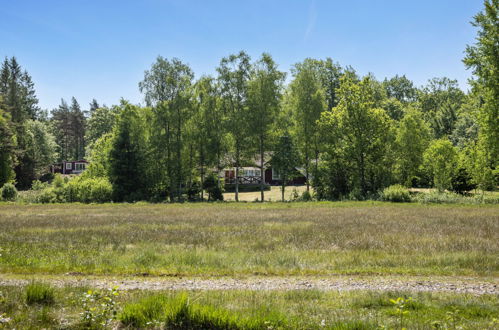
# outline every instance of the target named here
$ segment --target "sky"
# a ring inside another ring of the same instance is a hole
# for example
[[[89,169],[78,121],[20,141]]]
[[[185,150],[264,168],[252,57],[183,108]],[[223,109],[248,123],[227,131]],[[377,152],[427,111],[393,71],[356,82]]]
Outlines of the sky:
[[[473,44],[477,31],[469,24],[473,16],[483,8],[483,0],[245,0],[134,0],[113,1],[109,0],[0,0],[0,58],[15,56],[32,77],[42,109],[53,109],[59,105],[61,98],[68,100],[74,95],[85,110],[94,97],[100,104],[113,105],[123,98],[135,103],[144,103],[137,85],[158,55],[168,58],[176,57],[190,65],[198,78],[204,74],[214,74],[222,57],[245,49],[255,61],[263,52],[269,52],[282,70],[288,72],[293,65],[307,57],[318,58],[330,57],[343,66],[350,65],[361,74],[373,73],[378,79],[404,74],[418,86],[424,85],[428,79],[445,76],[457,80],[464,91],[468,88],[467,79],[471,76],[462,63],[463,52],[467,44]]]

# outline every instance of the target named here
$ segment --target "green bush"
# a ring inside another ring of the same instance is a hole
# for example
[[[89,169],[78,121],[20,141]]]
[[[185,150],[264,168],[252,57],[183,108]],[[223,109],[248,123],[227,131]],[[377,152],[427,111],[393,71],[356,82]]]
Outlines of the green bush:
[[[35,197],[35,201],[39,203],[56,203],[58,200],[57,195],[54,188],[49,187],[49,188],[44,189]]]
[[[17,197],[18,192],[14,185],[11,183],[5,183],[1,189],[0,194],[1,192],[1,198],[6,201],[14,201]]]
[[[44,283],[32,282],[27,286],[25,290],[26,294],[26,303],[29,305],[37,304],[44,305],[52,305],[55,301],[55,296],[54,289],[49,285]]]
[[[409,202],[411,201],[411,197],[408,189],[401,185],[397,184],[388,187],[383,190],[381,196],[382,200],[386,201],[397,202]]]
[[[69,181],[65,188],[65,192],[66,198],[68,202],[99,203],[107,202],[111,201],[112,195],[112,186],[107,179],[103,178],[86,178],[78,177]]]

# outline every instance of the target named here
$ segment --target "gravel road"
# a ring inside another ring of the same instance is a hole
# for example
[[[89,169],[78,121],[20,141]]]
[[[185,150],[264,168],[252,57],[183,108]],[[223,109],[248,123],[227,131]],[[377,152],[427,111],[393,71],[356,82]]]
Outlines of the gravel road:
[[[270,277],[260,277],[244,279],[223,278],[205,279],[162,279],[158,278],[150,279],[110,279],[88,278],[80,276],[64,278],[40,279],[58,287],[71,286],[83,286],[95,288],[108,288],[117,286],[122,290],[255,290],[291,290],[308,289],[341,291],[362,290],[385,291],[434,292],[443,292],[466,293],[478,295],[485,294],[499,294],[499,282],[495,280],[481,282],[475,279],[423,280],[376,278],[371,279],[348,277],[320,278]],[[32,279],[23,279],[5,278],[0,275],[0,286],[22,286],[28,284]]]

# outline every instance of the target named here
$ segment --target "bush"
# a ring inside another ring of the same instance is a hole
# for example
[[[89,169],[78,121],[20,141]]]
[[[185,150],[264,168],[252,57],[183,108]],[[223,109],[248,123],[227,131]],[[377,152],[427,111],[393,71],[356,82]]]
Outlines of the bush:
[[[43,189],[36,197],[35,201],[41,203],[56,203],[58,200],[57,195],[55,192],[54,188],[48,187],[50,188]]]
[[[451,183],[452,187],[452,190],[457,193],[463,195],[472,190],[476,188],[476,185],[472,183],[472,179],[471,177],[465,168],[459,168],[457,172],[453,178]]]
[[[208,201],[222,201],[223,199],[223,192],[221,188],[218,183],[218,179],[217,179],[216,175],[212,174],[207,177],[203,183],[203,187],[208,193]]]
[[[55,296],[54,289],[50,285],[43,283],[31,282],[26,288],[26,303],[29,305],[37,304],[46,305],[52,305],[55,301]]]
[[[103,178],[86,178],[78,177],[69,181],[65,189],[65,194],[67,202],[99,203],[109,202],[112,198],[112,186],[107,179]]]
[[[1,189],[0,194],[1,192],[1,198],[6,201],[14,201],[17,197],[18,192],[14,185],[11,183],[5,183]]]
[[[409,202],[411,201],[411,197],[409,191],[406,187],[396,184],[398,185],[393,185],[388,187],[383,190],[381,196],[382,200],[386,201],[395,202]]]

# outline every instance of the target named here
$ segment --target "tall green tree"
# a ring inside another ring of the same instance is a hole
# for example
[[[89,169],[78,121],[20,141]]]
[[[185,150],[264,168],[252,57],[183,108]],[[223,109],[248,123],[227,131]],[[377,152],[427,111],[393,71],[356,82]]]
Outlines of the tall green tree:
[[[51,118],[54,135],[56,137],[56,141],[59,147],[59,160],[71,160],[72,156],[72,143],[74,136],[72,128],[72,124],[71,111],[69,106],[65,100],[61,98],[61,103],[58,108],[52,110],[52,118]]]
[[[396,134],[395,148],[396,152],[396,159],[395,174],[399,182],[408,187],[412,186],[414,181],[419,179],[421,175],[421,170],[424,160],[423,155],[429,144],[431,136],[430,130],[426,122],[422,119],[422,115],[420,111],[411,107],[406,113],[399,123]]]
[[[452,179],[457,169],[457,163],[458,159],[456,150],[448,139],[438,139],[431,142],[424,154],[424,161],[433,179],[434,186],[440,191],[452,188]]]
[[[248,95],[249,111],[247,119],[251,134],[256,138],[258,148],[257,148],[260,160],[260,181],[261,201],[264,202],[264,196],[265,174],[264,168],[265,162],[265,151],[270,150],[270,141],[271,133],[277,120],[282,92],[282,87],[285,76],[285,74],[277,69],[277,65],[269,54],[264,53],[258,61],[254,64],[250,80],[248,84]]]
[[[16,141],[14,133],[11,128],[10,115],[0,108],[0,187],[6,183],[14,179],[15,175],[13,170],[15,162]],[[1,108],[2,100],[0,96],[0,106]]]
[[[409,103],[413,102],[417,100],[417,89],[414,85],[412,81],[408,79],[405,75],[401,76],[397,75],[389,79],[386,79],[383,81],[383,85],[389,98],[394,98],[400,102],[405,103]]]
[[[241,161],[248,146],[248,139],[249,135],[247,118],[248,110],[248,83],[250,79],[251,69],[250,56],[243,51],[236,53],[222,59],[217,69],[221,95],[222,104],[225,114],[226,129],[231,136],[234,142],[234,151],[235,183],[235,200],[239,201],[239,170],[241,166]]]
[[[447,138],[452,135],[453,130],[454,130],[460,109],[465,99],[465,94],[459,88],[457,81],[445,77],[443,78],[434,78],[429,80],[428,84],[419,91],[418,98],[419,105],[425,120],[429,123],[433,133],[434,138],[438,139],[443,138]]]
[[[185,184],[184,180],[185,176],[183,165],[183,150],[186,131],[185,127],[192,113],[192,106],[191,101],[193,73],[189,66],[175,58],[169,60],[159,56],[149,71],[145,71],[144,80],[139,83],[139,88],[144,95],[146,103],[154,108],[154,117],[153,122],[155,126],[154,134],[155,148],[154,152],[165,168],[158,174],[161,179],[158,186],[168,186],[170,200],[180,199],[182,194],[182,188]],[[167,177],[161,174],[166,172]]]
[[[296,168],[299,164],[299,158],[293,142],[289,135],[279,137],[278,143],[276,145],[274,154],[273,154],[271,162],[273,170],[276,170],[279,174],[281,181],[281,198],[284,203],[285,197],[285,188],[289,180],[293,179],[293,177],[296,173]]]
[[[482,102],[478,113],[479,125],[479,138],[482,142],[484,149],[487,167],[497,169],[499,162],[499,0],[484,0],[484,10],[475,16],[472,25],[478,29],[476,44],[467,46],[464,61],[465,65],[472,70],[474,78],[469,81],[477,95],[478,93]]]
[[[293,111],[294,126],[297,144],[304,161],[305,173],[307,181],[307,190],[309,190],[310,174],[310,164],[312,159],[315,159],[315,170],[317,170],[320,151],[320,137],[318,133],[318,126],[317,122],[321,115],[326,109],[325,95],[313,60],[307,59],[301,63],[296,64],[292,70],[293,80],[290,84],[290,100]]]
[[[30,174],[30,167],[24,165],[31,163],[33,159],[29,159],[29,155],[26,153],[28,141],[26,139],[25,122],[29,119],[36,119],[39,113],[38,100],[36,96],[33,82],[29,74],[21,68],[15,57],[9,59],[5,58],[0,69],[0,95],[3,100],[3,109],[10,114],[12,129],[17,141],[16,154],[18,161],[15,166],[16,181],[17,187],[22,189],[27,188],[31,185]]]
[[[337,91],[340,99],[338,106],[323,114],[320,121],[322,127],[321,131],[331,135],[327,138],[332,142],[328,145],[341,151],[336,153],[345,159],[344,163],[351,167],[350,187],[365,197],[370,193],[374,193],[385,186],[390,182],[394,135],[391,120],[383,109],[375,108],[376,94],[370,77],[365,77],[358,84],[349,76],[345,75],[341,80],[340,87]]]
[[[205,178],[209,175],[208,170],[210,167],[216,169],[217,184],[220,185],[219,174],[222,169],[222,162],[226,149],[226,143],[223,113],[220,100],[219,92],[214,78],[207,76],[203,76],[195,83],[194,92],[195,114],[191,117],[190,127],[194,132],[193,137],[195,142],[197,153],[197,160],[201,184],[201,198],[204,198],[204,186]]]
[[[55,138],[51,133],[47,123],[35,120],[29,120],[25,123],[26,127],[27,149],[27,153],[29,156],[30,162],[25,164],[26,166],[30,166],[31,170],[29,172],[30,177],[32,180],[37,179],[42,175],[48,172],[50,165],[57,160],[57,145],[55,141]]]
[[[87,146],[91,146],[102,136],[111,132],[115,124],[118,113],[119,107],[117,106],[109,107],[99,107],[93,110],[91,109],[89,118],[86,121],[85,140]]]
[[[138,107],[132,105],[125,101],[122,101],[120,114],[115,128],[114,137],[109,155],[109,178],[113,188],[113,201],[134,201],[146,198],[147,183],[145,177],[147,160],[145,156],[145,148],[146,144],[144,123],[141,119]]]
[[[77,98],[72,97],[70,109],[70,128],[72,132],[71,136],[72,136],[70,147],[71,151],[70,155],[72,159],[77,160],[83,159],[85,156],[85,141],[86,119],[84,113],[76,99]]]

